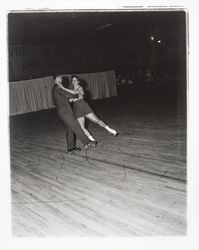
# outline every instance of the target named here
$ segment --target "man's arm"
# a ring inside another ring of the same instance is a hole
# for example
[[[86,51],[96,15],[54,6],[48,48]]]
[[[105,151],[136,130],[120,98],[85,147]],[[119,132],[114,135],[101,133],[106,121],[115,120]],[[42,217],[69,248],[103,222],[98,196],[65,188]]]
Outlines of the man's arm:
[[[67,98],[78,98],[78,95],[76,94],[72,94],[63,89],[62,87],[58,86],[59,92],[59,93],[63,95]]]
[[[53,105],[56,105],[55,96],[54,98],[55,92],[54,94],[55,90],[55,86],[54,84],[52,91],[52,101]]]

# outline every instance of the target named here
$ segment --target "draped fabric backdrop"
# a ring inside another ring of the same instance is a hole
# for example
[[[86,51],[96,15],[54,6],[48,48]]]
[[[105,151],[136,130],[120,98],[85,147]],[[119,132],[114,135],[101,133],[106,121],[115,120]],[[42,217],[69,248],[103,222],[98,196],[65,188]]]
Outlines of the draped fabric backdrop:
[[[20,81],[14,82],[10,82],[10,115],[22,114],[24,113],[46,109],[54,107],[52,100],[52,88],[54,84],[53,76],[49,76],[43,78],[27,80]],[[116,79],[114,71],[107,71],[105,72],[90,73],[82,74],[78,74],[80,80],[86,83],[86,89],[89,93],[89,96],[91,100],[110,97],[113,96],[117,96]],[[70,74],[63,74],[69,81],[71,76]]]

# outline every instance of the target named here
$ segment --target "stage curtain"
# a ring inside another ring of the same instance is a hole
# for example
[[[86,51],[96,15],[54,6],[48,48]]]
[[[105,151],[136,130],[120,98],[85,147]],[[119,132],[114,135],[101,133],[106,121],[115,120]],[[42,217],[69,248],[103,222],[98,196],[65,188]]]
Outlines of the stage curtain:
[[[10,115],[22,114],[24,113],[46,109],[54,107],[52,100],[52,89],[54,82],[52,75],[47,77],[36,79],[13,82],[10,82]],[[107,72],[102,72],[82,74],[77,74],[82,81],[86,82],[86,89],[89,93],[89,96],[91,100],[110,97],[117,95],[116,81],[115,76],[115,71],[105,71]],[[70,80],[71,74],[62,74]]]

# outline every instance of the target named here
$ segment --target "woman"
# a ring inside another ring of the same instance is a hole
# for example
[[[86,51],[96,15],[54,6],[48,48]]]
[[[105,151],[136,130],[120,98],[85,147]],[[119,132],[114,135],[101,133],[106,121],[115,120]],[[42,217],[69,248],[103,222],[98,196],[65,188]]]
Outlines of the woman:
[[[117,136],[119,133],[113,129],[111,128],[97,117],[94,113],[93,111],[86,101],[84,101],[84,91],[82,87],[79,83],[80,83],[78,76],[74,75],[71,77],[71,81],[74,89],[73,90],[69,89],[63,87],[63,89],[67,91],[72,94],[77,94],[78,96],[78,98],[72,99],[69,100],[72,102],[74,102],[74,109],[73,107],[74,113],[82,129],[86,135],[91,141],[95,142],[95,140],[91,134],[85,127],[85,117],[89,119],[91,121],[106,129],[109,133],[115,136]]]

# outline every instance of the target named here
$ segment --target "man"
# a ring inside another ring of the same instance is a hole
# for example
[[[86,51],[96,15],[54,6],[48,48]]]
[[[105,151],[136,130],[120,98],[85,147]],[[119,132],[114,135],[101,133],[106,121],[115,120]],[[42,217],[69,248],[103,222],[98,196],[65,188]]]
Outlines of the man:
[[[65,91],[62,87],[62,83],[63,79],[61,75],[59,75],[55,77],[55,83],[52,90],[53,103],[56,105],[56,108],[58,116],[62,121],[66,127],[66,132],[67,148],[68,152],[72,152],[81,150],[81,149],[77,147],[75,142],[74,133],[76,134],[76,135],[84,145],[85,149],[89,149],[89,146],[94,146],[92,143],[84,133],[76,119],[69,103],[69,99],[71,98],[75,98],[76,96]]]

